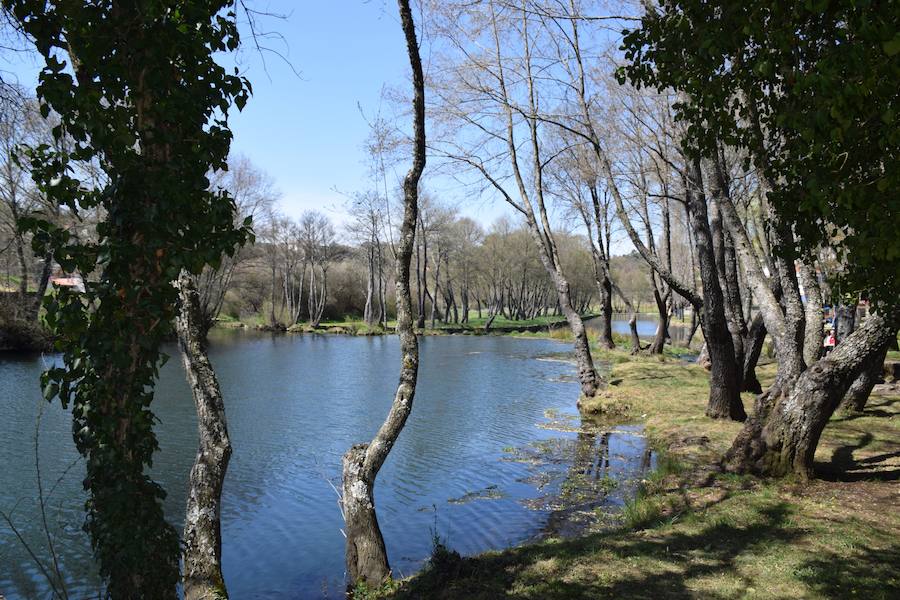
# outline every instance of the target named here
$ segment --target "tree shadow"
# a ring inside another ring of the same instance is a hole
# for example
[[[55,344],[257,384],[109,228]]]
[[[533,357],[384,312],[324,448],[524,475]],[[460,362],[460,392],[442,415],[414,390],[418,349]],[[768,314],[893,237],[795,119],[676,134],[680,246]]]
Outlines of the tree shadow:
[[[836,482],[881,481],[893,481],[900,480],[900,469],[885,468],[885,462],[900,456],[900,451],[888,452],[877,455],[868,456],[858,459],[854,458],[854,453],[867,447],[875,440],[871,432],[864,432],[856,443],[844,445],[834,449],[829,463],[816,462],[815,467],[817,476],[824,480]]]
[[[721,518],[696,530],[677,530],[667,534],[639,535],[627,530],[592,535],[577,539],[516,548],[499,553],[463,559],[450,574],[429,569],[407,583],[394,598],[486,598],[565,600],[576,598],[697,598],[697,591],[691,589],[689,581],[704,577],[731,576],[745,589],[753,587],[753,582],[741,575],[737,563],[741,555],[761,545],[790,544],[806,533],[790,526],[792,508],[784,502],[777,501],[757,509],[750,523]],[[602,568],[611,562],[622,565],[627,573],[617,573],[613,580]],[[714,593],[704,592],[704,597],[717,598]]]
[[[842,598],[855,597],[871,599],[891,599],[900,598],[900,581],[897,576],[897,565],[900,565],[900,545],[894,544],[885,549],[877,549],[866,547],[858,547],[848,552],[819,554],[816,558],[805,561],[797,571],[798,577],[812,589],[829,598]]]
[[[866,407],[861,412],[855,412],[839,414],[835,415],[831,420],[836,423],[849,422],[862,418],[875,417],[885,417],[889,418],[898,414],[898,409],[894,406],[900,403],[900,397],[884,397],[877,399],[873,396],[867,403]]]

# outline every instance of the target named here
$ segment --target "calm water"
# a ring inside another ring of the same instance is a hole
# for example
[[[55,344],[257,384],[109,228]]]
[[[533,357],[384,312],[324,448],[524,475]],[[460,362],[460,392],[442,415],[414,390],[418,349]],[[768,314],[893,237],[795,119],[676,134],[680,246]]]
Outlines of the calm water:
[[[517,544],[551,530],[565,532],[568,513],[602,504],[621,504],[630,487],[606,485],[609,479],[629,481],[651,465],[649,454],[632,427],[599,434],[576,433],[575,402],[578,391],[572,365],[548,357],[569,347],[547,340],[460,336],[421,339],[422,367],[415,408],[406,428],[380,474],[376,488],[379,516],[394,571],[403,576],[419,570],[429,554],[434,530],[463,555]],[[234,452],[224,490],[223,563],[226,582],[233,598],[305,598],[340,597],[343,586],[342,522],[333,485],[339,487],[340,457],[351,443],[370,439],[384,418],[395,388],[399,347],[395,337],[273,336],[236,332],[216,332],[210,350],[224,392]],[[74,598],[96,594],[97,585],[87,537],[81,530],[83,467],[72,444],[70,416],[57,405],[42,403],[37,380],[48,358],[0,356],[0,506],[39,557],[48,557],[38,511],[36,464],[38,458],[47,504],[48,523]],[[154,466],[154,477],[167,489],[166,515],[181,530],[188,474],[196,451],[196,424],[193,403],[178,360],[172,359],[162,371],[155,402],[161,448]],[[50,597],[37,567],[5,523],[0,523],[0,594],[12,599]],[[573,489],[588,493],[575,496],[577,507],[564,501]],[[35,451],[35,430],[40,412],[39,449]]]
[[[669,329],[669,334],[672,341],[677,343],[684,340],[690,327],[690,318],[683,322],[678,317],[673,317],[670,322]],[[636,323],[639,337],[643,340],[651,340],[655,336],[658,325],[658,321],[650,319],[638,319]],[[622,335],[630,335],[630,329],[627,319],[613,319],[612,324],[613,332]],[[586,327],[591,331],[596,331],[599,327],[599,321],[597,318],[586,321]]]

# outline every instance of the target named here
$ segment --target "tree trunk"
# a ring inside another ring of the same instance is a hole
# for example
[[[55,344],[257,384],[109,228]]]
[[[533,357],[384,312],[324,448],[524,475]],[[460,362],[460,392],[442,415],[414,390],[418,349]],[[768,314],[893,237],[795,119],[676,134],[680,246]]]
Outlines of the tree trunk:
[[[23,299],[26,298],[27,294],[29,278],[29,271],[27,258],[24,249],[24,238],[20,235],[16,235],[15,240],[16,252],[20,268],[20,276],[19,291]]]
[[[850,306],[843,303],[839,304],[835,313],[834,330],[836,343],[840,344],[848,335],[854,331],[856,318],[856,304]]]
[[[614,290],[620,297],[629,312],[629,324],[631,344],[631,354],[633,355],[638,354],[641,350],[641,346],[637,328],[637,313],[633,303],[629,300],[618,286],[613,283],[612,286]]]
[[[418,218],[418,185],[426,160],[424,79],[412,14],[408,0],[398,0],[399,11],[412,71],[414,94],[414,149],[413,164],[404,180],[404,216],[401,227],[396,259],[397,317],[397,331],[400,338],[401,352],[400,380],[389,414],[370,444],[353,446],[343,457],[342,509],[346,526],[346,567],[350,587],[361,581],[374,588],[390,576],[390,569],[382,535],[379,528],[375,511],[373,490],[377,474],[399,436],[411,411],[416,387],[419,360],[418,343],[413,322],[410,268]]]
[[[183,553],[184,559],[183,580],[185,600],[211,600],[228,597],[221,571],[221,494],[228,464],[232,451],[227,429],[223,399],[215,373],[205,350],[206,338],[198,297],[192,278],[183,271],[178,282],[181,304],[181,310],[176,320],[176,325],[184,368],[192,391],[198,418],[199,450],[190,474],[190,481],[183,535]]]
[[[32,319],[37,319],[39,315],[43,299],[46,293],[52,271],[53,259],[51,253],[45,256],[33,304],[30,310],[30,315]]]
[[[851,334],[829,355],[819,360],[800,375],[790,389],[781,388],[777,394],[762,394],[757,403],[757,411],[762,417],[749,420],[735,441],[725,458],[727,469],[737,472],[749,472],[775,477],[793,474],[804,481],[813,476],[813,458],[822,431],[841,400],[857,377],[881,357],[881,352],[895,334],[897,315],[892,316],[889,323],[886,317],[876,314],[870,316],[860,329]]]
[[[720,286],[707,213],[706,199],[703,190],[699,161],[693,161],[693,180],[687,186],[689,217],[699,263],[701,280],[703,287],[703,311],[701,323],[711,364],[710,377],[710,391],[706,414],[713,418],[727,418],[742,421],[747,417],[740,396],[740,374],[735,361],[735,351],[731,335],[726,322],[723,292]]]
[[[611,349],[615,348],[612,332],[612,318],[613,314],[612,299],[612,286],[608,274],[605,272],[601,274],[601,279],[599,288],[600,296],[600,306],[598,343],[601,348]]]
[[[873,388],[880,381],[883,373],[885,357],[890,346],[890,340],[882,349],[868,367],[863,370],[851,385],[841,404],[844,411],[851,413],[858,413],[863,411]]]
[[[690,348],[693,339],[699,326],[699,321],[696,309],[692,307],[691,318],[691,323],[690,328],[688,334],[685,339],[683,346],[686,348]]]
[[[371,243],[367,249],[367,276],[366,297],[364,311],[364,321],[368,327],[373,327],[376,321],[374,312],[375,282],[375,264],[374,247]]]
[[[663,297],[660,293],[659,288],[654,288],[654,298],[658,313],[658,324],[653,341],[647,349],[647,353],[652,355],[657,354],[662,354],[664,349],[666,339],[668,332],[668,322],[669,318],[668,311],[667,297]],[[655,279],[652,270],[651,272],[651,278]]]
[[[745,355],[743,367],[742,387],[742,391],[759,394],[763,392],[761,384],[757,378],[755,370],[763,348],[767,331],[761,314],[757,313],[751,323],[744,346],[745,346]]]
[[[574,347],[579,373],[582,395],[587,398],[592,398],[596,395],[599,385],[598,377],[592,359],[589,342],[583,322],[580,316],[575,310],[565,313],[575,338]]]
[[[800,274],[806,298],[805,310],[805,322],[803,352],[805,364],[811,365],[822,356],[824,335],[823,320],[823,300],[814,265],[805,261],[800,261]]]

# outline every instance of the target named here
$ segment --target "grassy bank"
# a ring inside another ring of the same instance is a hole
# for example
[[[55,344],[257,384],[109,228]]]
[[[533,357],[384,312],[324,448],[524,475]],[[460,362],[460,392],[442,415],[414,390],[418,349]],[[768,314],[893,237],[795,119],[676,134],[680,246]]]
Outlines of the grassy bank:
[[[486,331],[487,318],[470,317],[467,323],[450,323],[436,322],[435,327],[430,327],[430,321],[426,321],[426,327],[420,331],[422,335],[439,335],[459,333],[481,333],[504,334],[522,333],[532,329],[534,334],[549,334],[551,329],[564,327],[566,322],[563,316],[548,316],[525,320],[516,320],[499,317],[492,322],[490,330]],[[292,333],[325,333],[349,335],[379,335],[393,333],[396,321],[389,321],[386,329],[379,325],[369,326],[361,319],[348,318],[339,320],[323,320],[318,327],[313,327],[307,323],[301,323],[286,329]],[[223,316],[217,322],[217,326],[224,328],[239,328],[244,327],[253,329],[268,328],[268,321],[260,316],[256,316],[241,320]]]
[[[703,417],[708,386],[705,372],[673,358],[631,357],[620,351],[597,353],[612,364],[611,384],[592,408],[616,406],[632,419],[644,422],[652,444],[661,451],[658,471],[644,482],[642,494],[625,508],[623,526],[567,540],[553,540],[460,560],[440,554],[439,568],[431,568],[402,583],[392,598],[519,598],[524,599],[621,598],[900,598],[900,515],[896,479],[900,471],[900,397],[873,396],[865,413],[859,416],[836,415],[825,432],[816,459],[821,479],[807,486],[721,474],[714,467],[741,425]],[[772,377],[772,367],[763,367],[761,377]]]

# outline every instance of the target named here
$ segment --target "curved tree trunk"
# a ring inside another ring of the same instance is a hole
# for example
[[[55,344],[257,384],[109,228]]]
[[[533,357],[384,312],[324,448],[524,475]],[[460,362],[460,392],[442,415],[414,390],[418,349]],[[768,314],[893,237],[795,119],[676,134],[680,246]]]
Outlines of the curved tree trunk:
[[[684,348],[690,348],[694,337],[699,326],[699,321],[696,309],[692,307],[691,316],[691,324],[687,335],[683,344]]]
[[[763,416],[759,420],[755,417],[740,433],[725,458],[727,469],[738,472],[751,472],[768,476],[782,476],[793,474],[803,480],[813,476],[813,457],[822,431],[841,400],[857,377],[875,362],[896,331],[896,316],[892,317],[890,324],[884,316],[875,314],[869,317],[862,327],[846,338],[833,352],[804,371],[789,390],[783,386],[775,393],[762,394],[757,402],[757,411]]]
[[[883,372],[885,359],[890,343],[884,345],[880,352],[866,369],[865,368],[851,385],[841,404],[844,411],[852,413],[858,413],[863,411],[873,388],[880,381]]]
[[[346,567],[350,586],[360,581],[376,587],[391,575],[383,538],[376,518],[373,491],[377,475],[402,430],[411,411],[416,387],[419,360],[418,345],[413,320],[410,280],[410,267],[418,217],[418,184],[426,163],[424,80],[413,19],[408,0],[398,0],[399,12],[413,75],[414,138],[415,142],[413,164],[404,181],[404,212],[396,258],[397,326],[401,347],[400,381],[389,414],[370,444],[355,445],[345,454],[343,461],[342,510],[346,526]]]
[[[668,306],[669,293],[665,296],[661,295],[659,289],[655,287],[654,292],[654,298],[658,313],[658,324],[654,339],[646,351],[649,354],[662,354],[664,349],[666,339],[668,335],[668,325],[669,321]],[[651,272],[651,277],[654,277],[653,272]]]
[[[744,345],[745,349],[745,354],[743,366],[742,391],[750,392],[758,394],[762,393],[762,387],[757,377],[755,370],[764,345],[765,338],[767,333],[762,315],[758,312],[752,320]]]
[[[191,473],[183,535],[184,543],[183,555],[184,559],[183,580],[185,600],[211,600],[228,597],[221,571],[221,493],[232,448],[228,434],[223,400],[216,376],[205,349],[206,337],[198,296],[192,278],[183,271],[178,281],[181,307],[176,323],[183,365],[192,391],[198,418],[199,449]]]

